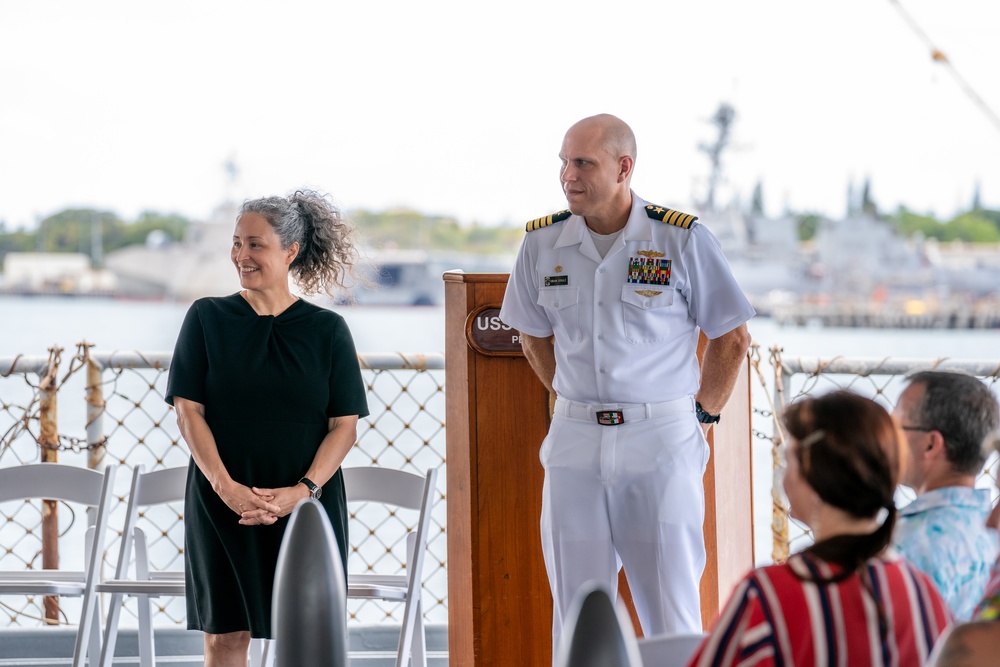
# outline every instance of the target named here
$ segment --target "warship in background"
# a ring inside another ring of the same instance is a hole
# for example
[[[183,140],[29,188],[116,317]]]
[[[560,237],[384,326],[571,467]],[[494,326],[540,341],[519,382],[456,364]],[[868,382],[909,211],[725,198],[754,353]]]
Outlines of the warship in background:
[[[718,130],[714,143],[700,146],[712,162],[706,196],[700,207],[700,220],[717,236],[738,281],[760,315],[771,317],[781,324],[802,325],[915,328],[1000,328],[1000,247],[955,243],[945,244],[918,236],[903,239],[892,225],[880,218],[862,193],[848,192],[848,215],[841,219],[819,218],[814,238],[807,243],[798,241],[798,220],[791,213],[775,218],[764,215],[758,186],[750,212],[745,212],[736,201],[720,208],[716,202],[718,187],[722,180],[722,155],[729,145],[735,110],[723,102],[711,120]]]
[[[770,316],[780,324],[874,327],[1000,328],[1000,245],[940,243],[932,239],[901,237],[892,225],[879,217],[867,197],[867,185],[862,193],[848,192],[848,215],[841,219],[820,218],[812,241],[799,242],[797,217],[788,212],[776,218],[765,215],[759,185],[748,212],[736,197],[724,206],[717,203],[723,177],[722,158],[729,145],[736,110],[723,102],[711,120],[718,132],[714,142],[700,146],[712,162],[705,196],[695,208],[701,220],[718,238],[738,281],[761,316]],[[128,297],[190,301],[201,296],[233,293],[240,284],[227,252],[238,207],[231,196],[207,220],[191,223],[182,242],[172,244],[164,234],[151,233],[145,245],[131,246],[107,254],[101,272],[85,267],[72,270],[70,258],[7,257],[8,273],[0,291],[21,293],[106,294]],[[433,306],[444,303],[443,272],[456,269],[471,272],[509,272],[514,257],[409,249],[363,250],[359,271],[363,279],[330,299],[318,297],[323,305]],[[227,163],[233,184],[239,170]]]
[[[232,231],[238,208],[233,202],[219,207],[207,221],[193,222],[181,243],[169,243],[153,238],[144,246],[130,246],[108,254],[105,260],[106,268],[116,276],[119,294],[147,298],[162,298],[190,301],[202,296],[232,293],[239,288],[238,276],[229,258],[228,249],[232,241]],[[349,289],[341,290],[332,299],[322,295],[311,298],[321,305],[430,306],[442,305],[444,300],[443,272],[456,269],[468,272],[507,272],[513,264],[513,257],[412,249],[392,249],[384,250],[361,248],[357,271],[359,278]]]
[[[145,245],[124,248],[108,254],[105,259],[106,268],[117,278],[118,293],[142,298],[163,298],[191,301],[202,296],[227,294],[239,289],[238,276],[230,260],[228,251],[239,206],[232,195],[237,189],[239,169],[231,158],[224,165],[228,178],[229,195],[207,220],[191,222],[181,243],[171,243],[164,237],[151,236]],[[450,270],[473,272],[509,271],[513,257],[412,249],[375,249],[361,247],[354,284],[330,297],[323,294],[309,298],[320,305],[429,306],[442,305],[444,301],[443,272]]]
[[[444,286],[443,273],[451,271],[460,271],[468,273],[508,273],[514,263],[514,255],[498,255],[405,249],[363,250],[359,272],[364,279],[332,299],[334,304],[434,306],[444,305]]]
[[[868,213],[855,212],[842,219],[820,219],[813,241],[798,243],[795,217],[770,218],[728,210],[704,214],[700,220],[718,235],[737,280],[761,316],[769,316],[781,324],[868,327],[917,328],[1000,328],[1000,246],[981,247],[970,244],[942,244],[933,239],[901,238],[892,226]]]

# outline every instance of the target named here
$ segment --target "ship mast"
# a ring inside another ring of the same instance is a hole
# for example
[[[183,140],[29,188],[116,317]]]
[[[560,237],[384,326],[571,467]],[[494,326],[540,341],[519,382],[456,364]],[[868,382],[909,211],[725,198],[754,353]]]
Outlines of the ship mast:
[[[722,154],[730,144],[731,127],[735,119],[735,109],[729,104],[723,101],[709,122],[716,126],[718,133],[715,142],[711,144],[701,143],[698,148],[709,156],[711,164],[711,170],[706,197],[702,208],[707,212],[715,210],[715,193],[722,180],[722,167],[721,160]]]
[[[237,163],[235,154],[231,154],[225,161],[222,166],[226,175],[225,190],[225,204],[232,204],[236,199],[236,195],[240,174],[240,169]]]

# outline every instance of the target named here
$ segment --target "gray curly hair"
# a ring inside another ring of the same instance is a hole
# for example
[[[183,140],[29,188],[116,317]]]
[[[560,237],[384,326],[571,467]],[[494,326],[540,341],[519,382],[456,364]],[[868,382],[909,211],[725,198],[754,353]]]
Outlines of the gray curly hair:
[[[334,297],[337,287],[346,288],[359,255],[353,241],[354,229],[342,216],[338,207],[322,194],[309,190],[298,190],[287,197],[273,196],[244,201],[239,210],[238,217],[251,212],[263,216],[279,237],[282,249],[286,249],[294,243],[299,242],[299,250],[289,269],[297,286],[307,295],[317,294],[321,290]]]

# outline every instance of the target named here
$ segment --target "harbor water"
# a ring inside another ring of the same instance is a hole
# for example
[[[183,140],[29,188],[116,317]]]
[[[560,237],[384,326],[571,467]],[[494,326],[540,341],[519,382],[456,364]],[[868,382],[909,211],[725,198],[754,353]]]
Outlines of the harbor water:
[[[45,355],[48,347],[57,344],[71,353],[80,340],[87,340],[102,350],[170,351],[189,304],[170,301],[135,301],[93,297],[34,297],[0,296],[0,356],[24,355]],[[938,329],[879,329],[804,327],[782,326],[767,318],[756,318],[748,325],[755,341],[765,350],[774,345],[782,346],[785,356],[917,357],[985,359],[1000,356],[1000,330]],[[349,323],[359,352],[444,352],[444,308],[436,306],[344,306],[335,308]]]

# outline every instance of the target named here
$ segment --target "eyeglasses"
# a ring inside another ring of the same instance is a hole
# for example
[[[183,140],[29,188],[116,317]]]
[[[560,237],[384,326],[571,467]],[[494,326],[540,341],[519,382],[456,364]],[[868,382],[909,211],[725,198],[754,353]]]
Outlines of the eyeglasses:
[[[929,432],[931,431],[940,430],[932,427],[914,426],[901,426],[900,428],[905,431]]]
[[[939,428],[926,426],[900,426],[901,430],[906,431],[924,432],[926,433],[936,431],[947,441],[951,441],[949,434]]]

